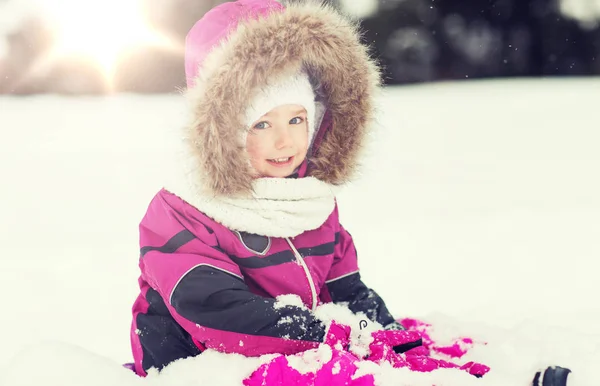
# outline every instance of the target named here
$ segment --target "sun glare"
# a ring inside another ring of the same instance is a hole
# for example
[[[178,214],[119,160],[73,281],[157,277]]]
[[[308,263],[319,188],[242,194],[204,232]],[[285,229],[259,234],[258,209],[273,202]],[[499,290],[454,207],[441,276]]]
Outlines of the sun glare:
[[[54,55],[79,55],[93,59],[103,67],[107,76],[111,73],[118,56],[127,48],[142,44],[166,44],[165,39],[151,29],[144,21],[140,0],[108,0],[91,2],[78,0],[46,0],[42,2],[45,9],[45,14],[54,23],[57,39]]]

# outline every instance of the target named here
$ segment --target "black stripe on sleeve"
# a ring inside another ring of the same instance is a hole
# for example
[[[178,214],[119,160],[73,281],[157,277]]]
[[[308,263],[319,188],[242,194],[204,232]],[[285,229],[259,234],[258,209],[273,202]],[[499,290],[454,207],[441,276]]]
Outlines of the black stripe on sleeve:
[[[163,245],[159,247],[149,246],[145,246],[140,249],[140,256],[144,257],[145,254],[151,251],[158,251],[164,253],[174,253],[178,249],[189,242],[196,237],[187,229],[181,231],[175,235],[170,239]]]
[[[324,340],[325,326],[310,311],[294,306],[275,307],[276,300],[272,298],[267,298],[251,293],[244,281],[239,278],[209,266],[201,265],[191,270],[181,279],[171,295],[171,304],[180,315],[193,322],[206,327],[214,329],[251,335],[275,337],[298,340],[319,341]]]

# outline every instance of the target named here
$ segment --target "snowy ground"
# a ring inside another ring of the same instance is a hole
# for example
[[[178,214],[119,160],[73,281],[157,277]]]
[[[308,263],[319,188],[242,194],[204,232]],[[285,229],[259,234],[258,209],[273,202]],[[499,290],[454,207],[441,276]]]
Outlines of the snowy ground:
[[[491,365],[493,371],[474,385],[527,385],[524,375],[536,364],[555,362],[573,367],[576,385],[599,385],[600,377],[592,372],[600,362],[600,282],[598,278],[600,253],[600,125],[598,117],[600,79],[515,81],[453,83],[388,89],[383,93],[380,121],[360,179],[339,196],[342,221],[356,239],[364,280],[380,293],[396,316],[420,317],[433,322],[446,337],[468,334],[489,345],[472,354],[475,359]],[[137,226],[152,195],[159,189],[181,126],[186,122],[186,105],[180,96],[120,96],[101,98],[65,98],[54,96],[22,98],[0,97],[0,246],[0,292],[5,296],[1,320],[0,374],[6,375],[3,385],[132,385],[142,382],[160,385],[234,385],[258,365],[256,361],[245,361],[214,354],[175,364],[161,375],[141,381],[115,365],[130,360],[129,337],[130,308],[137,291]],[[378,377],[383,384],[400,380],[388,372]],[[69,378],[66,374],[87,375],[86,382]],[[430,383],[424,378],[410,381],[412,385]],[[81,352],[61,344],[82,346]],[[436,384],[456,384],[449,378]],[[100,357],[87,359],[87,350]]]

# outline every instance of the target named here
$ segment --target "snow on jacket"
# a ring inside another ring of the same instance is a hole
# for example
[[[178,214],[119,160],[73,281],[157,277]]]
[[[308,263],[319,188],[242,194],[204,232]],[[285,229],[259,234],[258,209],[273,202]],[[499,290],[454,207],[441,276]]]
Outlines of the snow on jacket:
[[[185,132],[185,184],[161,190],[152,200],[140,225],[140,293],[134,304],[131,337],[136,372],[142,376],[152,367],[159,369],[177,359],[197,355],[207,348],[250,356],[272,353],[292,354],[316,347],[324,339],[326,326],[310,311],[323,302],[347,303],[352,312],[365,312],[368,318],[387,327],[396,323],[379,296],[361,281],[355,248],[350,234],[340,225],[337,206],[333,204],[319,225],[281,237],[275,233],[252,231],[252,222],[242,216],[229,216],[227,224],[219,220],[219,210],[209,215],[198,203],[217,202],[224,197],[254,198],[257,183],[252,177],[247,155],[237,140],[243,127],[242,113],[254,90],[269,77],[303,69],[309,71],[318,96],[326,111],[307,160],[296,174],[284,180],[291,184],[317,181],[322,184],[341,185],[351,179],[373,112],[374,93],[379,84],[378,69],[361,44],[356,26],[329,7],[310,2],[285,6],[273,0],[241,0],[222,4],[210,11],[191,29],[186,41],[186,72],[190,99],[194,106],[193,122]],[[286,294],[298,294],[305,307],[279,304],[274,297]]]

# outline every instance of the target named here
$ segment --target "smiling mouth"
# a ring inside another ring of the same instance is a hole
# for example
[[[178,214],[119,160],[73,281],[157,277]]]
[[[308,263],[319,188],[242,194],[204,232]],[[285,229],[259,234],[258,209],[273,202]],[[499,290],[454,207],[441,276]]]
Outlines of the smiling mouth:
[[[272,165],[277,166],[287,166],[292,163],[292,162],[294,158],[293,156],[291,157],[286,157],[274,159],[268,159],[267,162]]]

